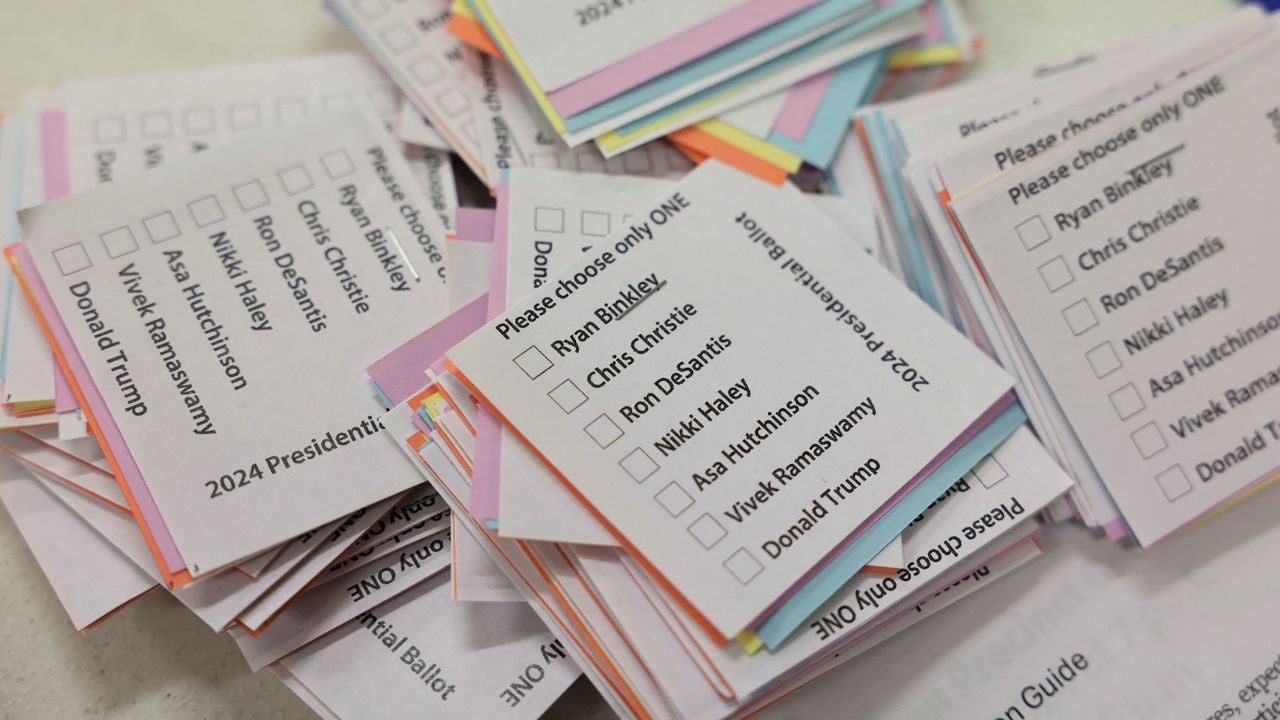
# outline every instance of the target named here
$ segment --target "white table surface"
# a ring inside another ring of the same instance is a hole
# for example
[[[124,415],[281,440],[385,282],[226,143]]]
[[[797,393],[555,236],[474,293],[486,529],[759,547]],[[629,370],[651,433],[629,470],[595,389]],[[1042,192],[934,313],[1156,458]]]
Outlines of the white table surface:
[[[130,717],[141,718],[311,718],[313,714],[268,672],[250,673],[229,637],[214,634],[165,593],[154,591],[86,634],[76,634],[9,517],[0,512],[0,718]],[[274,59],[326,51],[359,50],[361,45],[313,0],[259,0],[255,2],[214,2],[202,0],[0,0],[0,108],[15,109],[24,91],[97,76]],[[1058,59],[1172,25],[1228,12],[1236,4],[1224,0],[970,0],[965,3],[974,25],[987,39],[984,54],[969,72],[969,77],[988,75],[1032,63]],[[552,711],[558,717],[600,716],[607,712],[588,686],[580,682]]]

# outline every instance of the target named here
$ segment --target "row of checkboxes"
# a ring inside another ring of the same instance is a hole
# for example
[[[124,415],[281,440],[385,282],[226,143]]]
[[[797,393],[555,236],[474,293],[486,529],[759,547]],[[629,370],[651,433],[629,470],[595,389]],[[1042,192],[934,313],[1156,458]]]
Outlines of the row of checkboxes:
[[[132,226],[126,225],[103,232],[98,236],[108,256],[113,259],[123,258],[139,249],[138,234],[145,234],[152,244],[161,244],[177,237],[182,233],[177,216],[171,211],[166,210],[146,217],[141,221],[141,233],[136,233]],[[210,194],[188,202],[185,207],[196,228],[207,228],[222,222],[226,219],[223,203],[217,194]],[[92,267],[92,262],[84,242],[76,242],[53,251],[53,256],[63,275],[68,276]],[[231,194],[243,212],[249,212],[266,206],[271,202],[266,188],[260,180],[252,180],[232,187]],[[303,163],[281,169],[277,175],[282,188],[290,195],[295,195],[313,188],[315,184],[311,173]],[[357,170],[347,151],[339,149],[321,156],[320,163],[327,175],[334,180],[349,176]]]
[[[674,519],[681,517],[694,505],[694,500],[678,481],[670,481],[654,494],[654,500]],[[661,468],[658,464],[643,448],[635,447],[618,462],[621,468],[636,484],[642,484]],[[687,526],[687,531],[705,550],[711,550],[727,536],[728,532],[710,513],[704,513]],[[740,547],[723,562],[725,569],[743,585],[749,584],[763,569],[763,565],[750,551]],[[605,413],[601,413],[585,426],[584,430],[601,449],[608,449],[625,435],[625,431]],[[586,403],[587,395],[570,379],[566,379],[549,391],[548,396],[567,415]],[[555,365],[537,346],[531,346],[512,359],[530,379],[536,379]],[[982,472],[983,482],[997,482],[1008,474],[991,458],[999,475],[988,466]]]
[[[1168,443],[1156,422],[1147,422],[1130,433],[1131,442],[1144,461],[1154,458],[1168,448]],[[1192,488],[1189,478],[1179,463],[1158,472],[1154,478],[1167,501],[1171,502],[1189,493]],[[1108,341],[1095,346],[1086,353],[1086,360],[1097,379],[1105,378],[1121,368],[1122,363],[1112,343]],[[1097,326],[1099,321],[1087,299],[1080,299],[1065,308],[1061,313],[1074,336],[1080,336]],[[1130,419],[1146,408],[1145,403],[1136,387],[1130,382],[1109,394],[1111,404],[1122,421]],[[1038,266],[1038,272],[1047,290],[1053,294],[1074,282],[1074,275],[1064,259],[1059,256]],[[1016,231],[1025,249],[1031,251],[1048,242],[1052,237],[1038,214],[1016,226]]]
[[[196,106],[173,111],[160,109],[144,111],[136,117],[136,132],[143,140],[164,140],[172,138],[180,132],[185,136],[203,136],[217,132],[221,122],[230,132],[243,132],[261,129],[267,125],[267,112],[273,112],[276,125],[285,125],[297,122],[308,116],[310,109],[308,99],[301,97],[287,97],[274,100],[271,108],[265,110],[259,103],[250,101],[234,103],[220,110],[209,106]],[[94,140],[101,145],[113,145],[125,142],[130,136],[130,119],[122,114],[106,114],[94,118],[91,123]],[[369,90],[365,96],[380,115],[386,116],[395,112],[398,106],[398,99],[394,90],[388,87]],[[320,97],[320,108],[327,110],[337,110],[354,106],[354,98],[350,92],[336,92]]]
[[[678,481],[670,481],[654,494],[654,500],[674,519],[680,517],[694,505],[694,500]],[[625,455],[618,463],[622,470],[637,484],[642,484],[661,468],[649,453],[642,448],[636,447]],[[703,513],[687,527],[687,531],[704,549],[711,550],[729,533],[711,514]],[[608,449],[625,435],[625,431],[606,413],[601,413],[584,427],[585,433],[602,449]],[[744,585],[750,582],[764,567],[746,548],[739,548],[724,563],[725,568]],[[570,379],[566,379],[555,386],[547,395],[567,415],[586,403],[587,395]],[[531,379],[536,379],[555,365],[537,346],[531,346],[512,360]],[[1008,473],[996,463],[1000,476],[988,470],[984,472],[993,484]]]

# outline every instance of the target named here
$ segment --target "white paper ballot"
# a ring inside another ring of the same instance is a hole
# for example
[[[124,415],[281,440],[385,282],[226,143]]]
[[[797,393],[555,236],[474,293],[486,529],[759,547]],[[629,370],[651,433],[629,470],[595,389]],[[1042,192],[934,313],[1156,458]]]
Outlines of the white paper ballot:
[[[1006,395],[1011,381],[852,243],[839,240],[841,232],[792,187],[775,188],[717,163],[707,163],[655,200],[578,262],[448,353],[449,361],[547,461],[637,558],[687,604],[713,636],[731,637],[763,613],[897,494]],[[734,281],[721,281],[731,260]]]
[[[1280,462],[1280,422],[1268,392],[1280,384],[1276,359],[1280,314],[1273,300],[1278,253],[1267,232],[1271,188],[1276,184],[1280,114],[1271,70],[1280,56],[1280,46],[1271,40],[1206,76],[1194,74],[1118,114],[1095,132],[1081,134],[954,204],[956,214],[985,271],[1138,542],[1148,546],[1276,473]]]
[[[199,575],[219,569],[415,484],[403,461],[381,451],[375,405],[359,381],[376,348],[408,337],[426,318],[446,310],[442,229],[386,133],[358,112],[318,116],[283,130],[258,135],[102,188],[23,213],[27,248],[40,277],[26,278],[49,294],[48,318],[105,440],[159,549],[170,536],[174,547],[160,552],[163,568]]]
[[[392,601],[362,613],[358,618],[280,661],[281,666],[304,685],[338,717],[424,717],[465,720],[480,718],[538,718],[578,675],[579,670],[558,642],[524,603],[457,603],[450,598],[447,577],[441,576],[428,581]]]

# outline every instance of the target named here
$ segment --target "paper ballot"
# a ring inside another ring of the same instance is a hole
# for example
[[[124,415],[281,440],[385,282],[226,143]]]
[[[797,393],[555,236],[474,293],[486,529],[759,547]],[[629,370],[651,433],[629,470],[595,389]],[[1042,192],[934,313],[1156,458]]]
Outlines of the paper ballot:
[[[918,481],[917,475],[1005,396],[1011,382],[851,243],[829,242],[841,233],[792,189],[776,189],[716,163],[707,163],[573,265],[450,352],[448,359],[484,399],[530,444],[638,559],[684,601],[713,636],[731,637],[762,614],[889,501]],[[725,258],[733,258],[732,283],[721,275]]]
[[[1209,75],[1193,75],[1158,92],[1092,132],[1080,135],[952,205],[968,240],[1138,542],[1149,545],[1277,472],[1280,461],[1280,424],[1268,391],[1280,385],[1275,333],[1280,321],[1273,294],[1277,251],[1266,229],[1280,148],[1280,100],[1271,71],[1280,55],[1280,45],[1269,41]]]
[[[194,158],[23,213],[26,244],[10,251],[41,310],[86,407],[107,444],[115,469],[131,489],[131,501],[170,580],[184,568],[194,576],[217,570],[415,484],[403,461],[382,451],[375,405],[358,380],[379,343],[410,336],[423,320],[446,310],[441,229],[410,172],[377,123],[354,111],[327,115],[202,153]]]

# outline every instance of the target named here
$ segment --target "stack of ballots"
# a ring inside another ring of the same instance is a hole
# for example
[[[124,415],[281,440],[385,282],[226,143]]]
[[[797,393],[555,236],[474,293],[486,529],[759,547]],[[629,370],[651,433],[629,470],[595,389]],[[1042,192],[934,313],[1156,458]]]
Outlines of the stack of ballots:
[[[1279,638],[1264,614],[1278,581],[1238,570],[1274,552],[1280,498],[1260,490],[1280,468],[1272,249],[1263,212],[1280,163],[1280,38],[1275,21],[1252,9],[1000,77],[943,88],[980,45],[950,0],[752,0],[576,2],[329,0],[327,7],[369,52],[91,81],[31,94],[2,128],[0,162],[6,225],[0,497],[78,631],[158,587],[237,644],[249,668],[273,673],[322,717],[530,717],[587,712],[556,700],[581,676],[619,717],[1062,717],[1262,714]],[[1230,522],[1179,531],[1248,496]]]

